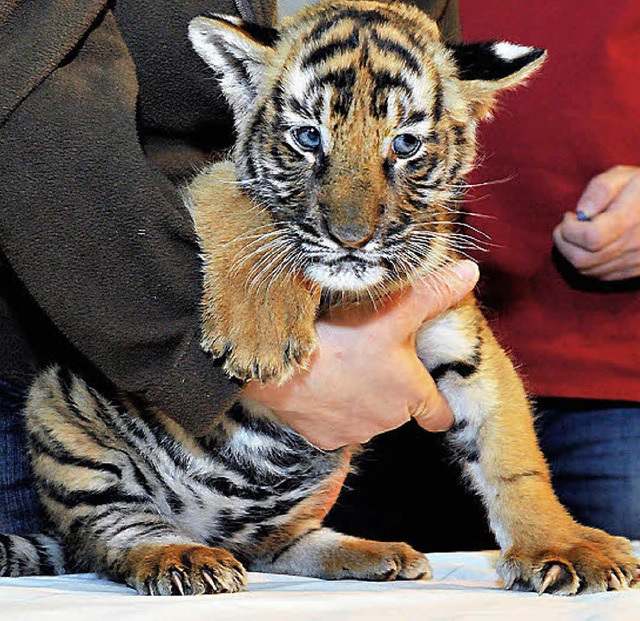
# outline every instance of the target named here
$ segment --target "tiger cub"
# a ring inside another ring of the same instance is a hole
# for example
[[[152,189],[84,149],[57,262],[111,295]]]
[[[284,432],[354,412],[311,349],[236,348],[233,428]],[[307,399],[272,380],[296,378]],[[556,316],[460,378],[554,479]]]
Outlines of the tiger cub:
[[[320,306],[384,295],[444,267],[456,258],[461,234],[455,226],[455,207],[473,161],[476,123],[489,115],[496,93],[523,81],[543,63],[544,51],[502,42],[449,47],[442,42],[435,23],[416,8],[397,2],[325,0],[302,11],[278,33],[223,15],[195,18],[188,34],[197,53],[215,70],[235,116],[237,141],[232,160],[203,170],[186,190],[204,256],[203,346],[222,360],[229,374],[247,380],[284,380],[307,361],[317,342],[313,322]],[[221,417],[211,435],[194,438],[171,420],[131,398],[111,403],[76,376],[53,368],[36,380],[26,410],[34,472],[43,507],[65,552],[67,569],[97,571],[147,594],[178,595],[239,591],[246,583],[245,569],[319,577],[379,580],[428,578],[431,574],[427,559],[405,543],[381,543],[343,535],[321,526],[347,475],[353,448],[321,452],[256,403],[242,401]],[[546,464],[538,448],[526,395],[510,361],[499,347],[471,296],[457,307],[424,324],[417,337],[417,351],[455,411],[456,424],[447,435],[468,479],[482,498],[502,553],[497,569],[505,587],[564,594],[623,588],[634,582],[637,563],[626,540],[577,524],[554,497]],[[4,547],[22,555],[23,568],[64,570],[52,539],[12,539]]]

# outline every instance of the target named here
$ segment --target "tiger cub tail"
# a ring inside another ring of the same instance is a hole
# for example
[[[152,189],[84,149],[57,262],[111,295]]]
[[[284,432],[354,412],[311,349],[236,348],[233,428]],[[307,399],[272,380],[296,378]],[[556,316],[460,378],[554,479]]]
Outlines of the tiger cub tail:
[[[33,534],[21,536],[0,534],[0,577],[12,577],[42,575],[57,575],[65,573],[64,556],[62,548],[58,541],[46,535],[38,534]]]

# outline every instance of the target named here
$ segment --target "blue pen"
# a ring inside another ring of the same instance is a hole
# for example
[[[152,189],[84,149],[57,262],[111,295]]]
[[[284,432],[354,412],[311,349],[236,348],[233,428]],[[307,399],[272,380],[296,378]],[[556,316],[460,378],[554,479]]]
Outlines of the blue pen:
[[[585,222],[589,222],[593,219],[585,213],[585,212],[581,210],[576,210],[576,214],[578,221]]]

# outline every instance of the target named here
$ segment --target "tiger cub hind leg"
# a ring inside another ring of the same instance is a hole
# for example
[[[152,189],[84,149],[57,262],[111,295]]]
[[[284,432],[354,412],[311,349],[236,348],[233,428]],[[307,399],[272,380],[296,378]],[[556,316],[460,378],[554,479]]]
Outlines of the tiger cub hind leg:
[[[0,534],[0,577],[13,577],[43,575],[59,575],[65,573],[64,555],[61,545],[57,540],[45,535],[38,534],[24,535],[6,535]]]
[[[53,368],[38,376],[31,389],[26,405],[26,420],[34,476],[42,505],[67,554],[69,570],[96,572],[111,579],[128,584],[143,594],[172,595],[231,592],[239,591],[247,583],[244,568],[229,552],[199,544],[197,535],[187,529],[188,515],[176,515],[175,507],[182,507],[179,494],[167,483],[173,481],[178,491],[184,474],[181,463],[191,463],[186,434],[174,437],[163,425],[163,418],[154,418],[151,412],[109,402],[78,377],[58,368]]]
[[[127,553],[121,570],[125,582],[142,594],[149,595],[194,595],[238,592],[247,584],[246,570],[232,554],[224,550],[197,544],[174,544],[166,545],[148,542],[132,547]]]
[[[387,581],[400,579],[413,580],[430,579],[432,575],[431,566],[424,554],[418,552],[406,543],[392,543],[373,541],[341,534],[327,528],[320,528],[308,532],[281,549],[269,559],[255,562],[250,568],[261,571],[299,575],[331,580],[352,579],[375,581]]]

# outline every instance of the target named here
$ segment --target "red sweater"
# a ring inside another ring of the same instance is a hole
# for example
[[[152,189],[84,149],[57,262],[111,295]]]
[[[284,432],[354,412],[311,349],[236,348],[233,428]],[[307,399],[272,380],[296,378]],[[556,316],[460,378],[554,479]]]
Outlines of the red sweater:
[[[493,248],[480,258],[483,275],[482,290],[498,337],[522,368],[529,390],[536,395],[640,401],[640,279],[608,287],[580,277],[553,259],[551,233],[566,211],[572,211],[588,180],[616,164],[640,165],[640,1],[628,0],[535,3],[530,0],[466,0],[461,3],[464,40],[471,41],[502,39],[549,49],[549,60],[528,86],[502,96],[494,121],[483,126],[480,135],[482,165],[470,181],[512,180],[476,189],[473,195],[484,198],[468,203],[468,210],[496,216],[492,219],[470,218],[469,222],[491,235]]]

